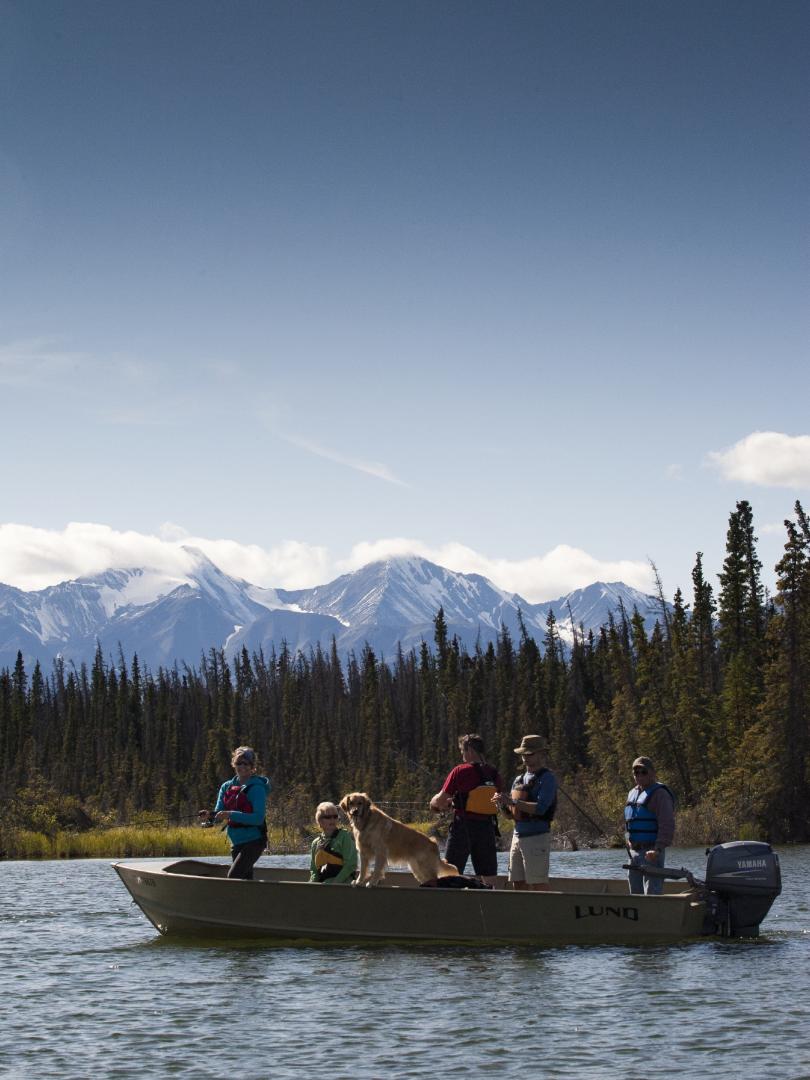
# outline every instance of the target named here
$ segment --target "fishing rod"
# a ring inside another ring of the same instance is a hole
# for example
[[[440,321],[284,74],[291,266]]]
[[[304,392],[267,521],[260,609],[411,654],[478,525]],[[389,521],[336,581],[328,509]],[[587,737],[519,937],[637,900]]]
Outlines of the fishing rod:
[[[558,784],[557,789],[560,794],[564,796],[589,824],[591,824],[600,836],[607,838],[609,835],[608,831],[594,821],[570,795]]]
[[[70,833],[103,832],[128,829],[170,828],[181,828],[187,826],[200,824],[196,815],[192,817],[185,816],[171,820],[166,817],[146,818],[140,817],[138,821],[129,823],[115,822],[104,822],[94,823],[85,828],[80,828],[74,824],[64,826],[61,831]]]
[[[596,831],[599,836],[606,839],[610,836],[610,831],[605,829],[603,825],[596,822],[579,804],[557,781],[557,793],[565,797],[574,808]],[[557,773],[556,768],[551,769],[556,779]],[[601,809],[597,805],[600,815],[602,815]],[[553,762],[549,762],[549,766],[553,766]],[[596,804],[591,795],[592,801]]]

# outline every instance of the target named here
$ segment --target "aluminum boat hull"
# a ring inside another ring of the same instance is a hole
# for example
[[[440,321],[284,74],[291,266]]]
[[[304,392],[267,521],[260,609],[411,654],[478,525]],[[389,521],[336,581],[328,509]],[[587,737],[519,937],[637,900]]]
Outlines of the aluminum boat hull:
[[[185,859],[118,862],[113,867],[143,913],[162,934],[191,934],[212,937],[259,937],[295,941],[390,941],[522,944],[599,944],[679,941],[702,934],[707,903],[679,883],[666,882],[662,896],[629,895],[626,879],[551,878],[551,891],[538,893],[499,888],[495,890],[421,889],[409,873],[389,872],[381,886],[373,888],[310,884],[305,870],[256,866],[254,881],[227,880],[227,864]]]

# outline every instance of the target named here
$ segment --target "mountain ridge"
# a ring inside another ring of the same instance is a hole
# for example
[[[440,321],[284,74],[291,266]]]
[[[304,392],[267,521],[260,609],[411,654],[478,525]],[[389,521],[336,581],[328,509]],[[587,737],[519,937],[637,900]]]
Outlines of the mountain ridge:
[[[113,569],[28,592],[0,583],[0,667],[12,667],[20,650],[27,666],[61,657],[76,664],[91,660],[99,643],[105,655],[137,654],[142,664],[152,669],[182,662],[194,667],[211,647],[223,650],[227,656],[280,647],[283,640],[293,652],[331,644],[333,636],[341,656],[369,645],[380,656],[391,658],[400,646],[406,652],[433,640],[435,614],[441,606],[450,635],[456,634],[468,651],[495,640],[503,625],[514,637],[521,633],[521,621],[531,635],[542,642],[549,612],[553,610],[562,641],[571,644],[571,613],[576,627],[596,631],[623,607],[628,613],[637,607],[649,629],[661,614],[661,601],[619,582],[597,582],[552,601],[532,604],[518,594],[505,591],[481,575],[457,573],[416,555],[375,561],[323,585],[294,590],[258,586],[226,574],[200,551],[189,547],[190,570],[178,575],[145,568]]]

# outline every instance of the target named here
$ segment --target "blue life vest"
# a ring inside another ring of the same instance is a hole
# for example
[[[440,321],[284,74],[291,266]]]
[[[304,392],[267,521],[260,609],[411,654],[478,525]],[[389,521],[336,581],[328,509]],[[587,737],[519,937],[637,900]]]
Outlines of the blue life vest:
[[[657,840],[658,832],[658,820],[656,814],[646,805],[650,798],[657,790],[664,788],[674,798],[673,794],[667,786],[657,781],[644,790],[633,789],[629,794],[625,808],[626,840],[633,847],[652,848]]]

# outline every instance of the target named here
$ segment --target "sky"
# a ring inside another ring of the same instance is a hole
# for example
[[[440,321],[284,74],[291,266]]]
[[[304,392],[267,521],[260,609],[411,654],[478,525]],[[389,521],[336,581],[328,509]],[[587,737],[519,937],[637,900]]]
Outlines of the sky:
[[[475,571],[537,603],[599,579],[649,587],[653,561],[667,593],[689,589],[697,550],[710,576],[721,569],[729,514],[741,498],[751,502],[768,584],[796,498],[810,503],[809,209],[810,4],[788,0],[618,0],[335,2],[171,0],[0,0],[0,518],[0,581],[30,590],[112,566],[173,565],[183,545],[198,546],[228,572],[269,587],[319,584],[375,558],[412,551],[463,572]]]

